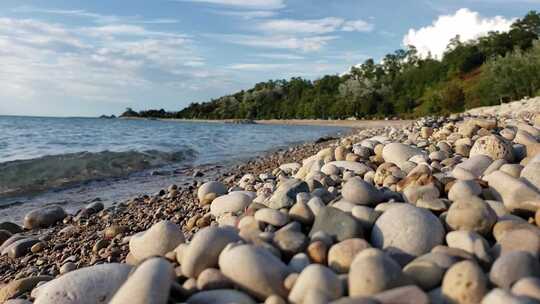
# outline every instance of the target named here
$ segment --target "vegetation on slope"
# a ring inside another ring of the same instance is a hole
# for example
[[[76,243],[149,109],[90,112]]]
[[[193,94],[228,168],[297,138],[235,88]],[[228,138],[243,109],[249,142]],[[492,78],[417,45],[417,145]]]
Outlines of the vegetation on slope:
[[[380,64],[369,58],[362,64],[352,68],[346,75],[328,75],[314,81],[296,77],[286,80],[272,80],[256,84],[253,88],[203,103],[193,103],[179,112],[168,112],[162,109],[136,112],[129,108],[122,116],[199,119],[282,119],[303,118],[342,119],[350,117],[377,117],[393,115],[407,117],[430,114],[445,114],[479,106],[492,105],[529,96],[540,96],[540,14],[532,10],[524,17],[516,21],[508,32],[493,32],[476,40],[463,42],[457,37],[450,42],[441,60],[430,57],[421,58],[412,46],[385,56]]]

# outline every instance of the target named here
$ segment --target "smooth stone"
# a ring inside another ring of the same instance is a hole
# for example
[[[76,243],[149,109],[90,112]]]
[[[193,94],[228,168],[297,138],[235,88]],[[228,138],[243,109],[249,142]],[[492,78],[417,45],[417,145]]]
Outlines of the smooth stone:
[[[121,286],[128,277],[132,269],[131,265],[112,263],[92,266],[79,269],[68,273],[40,286],[34,304],[87,304],[108,303],[115,293]]]
[[[326,304],[330,302],[330,300],[324,292],[320,290],[316,289],[309,289],[311,290],[307,290],[306,294],[304,297],[304,303],[317,304]]]
[[[539,228],[535,226],[530,224],[524,220],[520,218],[512,218],[508,219],[502,218],[495,224],[493,228],[492,233],[494,237],[497,241],[501,240],[505,234],[511,231],[516,230],[523,230],[521,229],[529,230],[534,233],[540,233]]]
[[[87,217],[97,213],[103,210],[105,206],[104,205],[103,203],[98,201],[99,202],[94,202],[85,206],[85,207],[81,209],[79,213],[78,212],[77,217]]]
[[[478,177],[468,170],[464,169],[460,167],[456,166],[452,171],[452,177],[456,178],[458,180],[474,180]]]
[[[187,304],[234,304],[254,304],[258,303],[250,297],[244,293],[236,290],[230,289],[220,289],[218,290],[214,290],[198,292],[193,295],[187,299]]]
[[[513,284],[511,291],[514,294],[518,296],[528,297],[537,301],[540,301],[540,278],[534,277],[526,277],[519,280]]]
[[[381,212],[376,211],[372,208],[365,206],[361,206],[359,205],[352,208],[351,211],[352,216],[356,218],[360,223],[365,230],[371,230],[375,222],[378,218],[380,216]]]
[[[371,248],[373,249],[366,249],[357,254],[352,263],[349,271],[348,284],[349,296],[370,296],[389,289],[405,285],[406,280],[399,264],[380,250]]]
[[[309,235],[311,237],[316,233],[320,231],[324,232],[338,241],[342,241],[350,238],[363,237],[363,231],[362,226],[359,221],[351,215],[338,209],[331,207],[323,207],[318,213],[315,218],[315,220]]]
[[[342,195],[345,200],[351,203],[359,205],[370,205],[375,204],[381,201],[382,196],[377,188],[371,184],[366,182],[359,178],[350,178],[344,185],[342,189]]]
[[[514,283],[523,278],[532,276],[535,277],[540,277],[540,264],[536,258],[529,253],[521,251],[516,251],[500,256],[493,264],[489,276],[492,283],[504,289],[509,289]]]
[[[37,209],[32,211],[25,215],[24,220],[24,229],[30,229],[46,228],[51,226],[65,218],[67,214],[62,207],[58,206],[50,206]]]
[[[336,166],[330,163],[327,163],[329,164],[325,164],[321,169],[322,170],[320,171],[329,176],[336,175],[337,175],[340,173],[340,169]]]
[[[302,202],[297,202],[297,203],[293,205],[289,211],[289,217],[291,220],[299,222],[304,225],[309,225],[313,223],[315,217],[313,213],[307,204]]]
[[[495,288],[486,295],[481,302],[481,304],[532,304],[537,303],[536,301],[522,297],[518,297],[503,289]]]
[[[489,156],[492,160],[503,159],[510,162],[514,160],[513,150],[510,142],[499,136],[495,135],[488,135],[480,138],[476,140],[472,147],[470,152],[470,156],[483,155]]]
[[[493,161],[489,156],[481,155],[476,155],[470,157],[461,163],[456,166],[456,168],[458,168],[466,170],[471,173],[476,177],[478,177],[482,176],[485,170],[490,166]]]
[[[449,247],[454,248],[458,248],[466,251],[470,253],[475,255],[478,259],[480,261],[487,264],[491,263],[492,259],[489,253],[489,243],[482,236],[475,232],[471,231],[451,231],[446,236],[446,241]]]
[[[4,304],[31,304],[33,303],[29,301],[24,299],[13,299],[11,300],[5,301]]]
[[[421,199],[416,202],[416,207],[427,209],[436,212],[440,212],[447,211],[448,207],[447,201],[444,199],[425,200]]]
[[[399,262],[404,265],[416,257],[428,252],[434,247],[443,243],[445,230],[438,218],[429,211],[407,204],[398,204],[398,206],[393,207],[384,212],[376,221],[371,234],[371,241],[373,245],[386,251]]]
[[[432,184],[421,186],[409,186],[402,192],[406,202],[411,204],[416,205],[419,200],[430,201],[438,199],[440,195],[440,192],[436,186]]]
[[[221,216],[226,213],[231,213],[236,214],[245,210],[252,202],[253,198],[241,192],[232,192],[228,194],[218,197],[211,202],[210,212],[213,216],[217,217]]]
[[[496,214],[498,218],[499,219],[504,216],[510,214],[510,212],[505,208],[504,203],[497,201],[489,200],[484,201],[489,205]]]
[[[130,252],[136,260],[140,261],[153,256],[165,256],[168,252],[172,251],[180,244],[185,242],[185,238],[180,228],[172,222],[168,221],[160,221],[147,230],[132,236],[129,243]]]
[[[287,304],[287,303],[283,298],[276,295],[272,295],[265,300],[264,304]]]
[[[385,161],[393,163],[400,167],[407,161],[414,156],[419,155],[424,155],[425,153],[420,149],[407,145],[400,143],[391,143],[386,145],[385,145],[382,152],[382,156]]]
[[[518,178],[519,178],[524,167],[522,165],[518,164],[505,164],[499,168],[499,170],[508,174],[513,177]],[[540,170],[540,165],[539,167],[534,170]],[[539,190],[540,188],[537,187],[537,190]]]
[[[172,264],[162,258],[152,258],[145,261],[137,267],[127,280],[114,295],[109,304],[165,304],[168,302],[170,289],[175,275]]]
[[[65,274],[72,271],[76,270],[77,268],[76,264],[72,262],[67,262],[60,267],[59,271],[61,275]]]
[[[520,173],[520,178],[529,185],[533,187],[536,191],[540,192],[540,154],[539,154],[533,158],[523,169]]]
[[[280,227],[286,225],[289,221],[289,217],[286,213],[270,208],[264,208],[256,211],[255,215],[254,215],[256,220],[260,222],[266,223],[272,225],[276,227]]]
[[[461,155],[467,157],[468,157],[470,152],[471,146],[466,144],[457,144],[454,149],[456,154]]]
[[[443,279],[442,286],[442,293],[446,303],[471,304],[479,303],[482,299],[487,291],[487,279],[481,268],[474,262],[469,261],[463,261],[455,264],[447,271]]]
[[[344,297],[337,300],[330,302],[330,304],[380,304],[380,302],[372,298],[364,297]]]
[[[124,233],[127,231],[127,227],[114,224],[104,229],[103,234],[106,239],[112,239],[116,237],[116,236]]]
[[[308,256],[304,253],[299,253],[295,255],[294,255],[289,262],[288,266],[295,272],[297,273],[301,273],[305,267],[306,268],[309,264],[310,266],[310,261]]]
[[[534,212],[540,208],[540,193],[535,190],[522,181],[511,176],[501,171],[496,171],[485,177],[485,178],[494,193],[498,196],[498,200],[502,201],[507,209],[511,211],[518,210],[526,210]]]
[[[5,230],[11,233],[11,234],[15,234],[20,233],[24,231],[22,227],[17,224],[10,222],[0,222],[0,230]]]
[[[303,251],[306,247],[308,243],[308,240],[304,233],[291,230],[280,230],[275,233],[273,238],[273,242],[276,247],[286,256],[291,257],[296,254]]]
[[[451,229],[456,230],[460,230],[473,231],[485,235],[489,234],[493,226],[497,220],[497,215],[485,201],[477,197],[470,197],[466,198],[463,198],[451,204],[446,217],[446,222]]]
[[[516,229],[505,232],[502,236],[497,242],[493,248],[494,255],[497,257],[501,256],[510,252],[519,251],[525,251],[531,254],[536,257],[540,257],[540,231],[535,231],[531,229]]]
[[[24,278],[13,280],[0,288],[0,303],[4,303],[8,300],[19,296],[25,293],[30,291],[41,282],[46,282],[54,279],[54,277],[48,276],[32,276]]]
[[[430,301],[426,293],[416,286],[412,285],[400,287],[384,291],[373,296],[373,298],[381,304],[429,304]]]
[[[457,262],[462,260],[464,257],[459,257],[451,254],[449,251],[452,251],[452,249],[448,247],[444,246],[437,246],[429,253],[420,256],[408,264],[410,264],[419,261],[426,261],[431,262],[443,269],[446,270],[450,267]],[[442,250],[440,248],[446,248],[447,250]]]
[[[220,182],[214,181],[210,181],[205,183],[200,187],[198,188],[197,192],[197,196],[200,203],[202,205],[210,204],[215,198],[227,193],[227,189],[225,185]]]
[[[345,200],[342,199],[338,201],[331,204],[331,206],[335,208],[348,213],[352,213],[352,208],[356,206],[356,205]]]
[[[322,199],[318,197],[312,197],[307,203],[307,205],[310,209],[314,215],[316,217],[320,211],[322,209],[326,206]]]
[[[267,250],[250,245],[234,245],[232,244],[223,250],[219,257],[219,266],[223,274],[236,284],[258,299],[263,300],[274,294],[278,295],[282,297],[286,297],[288,293],[283,284],[283,282],[290,272],[290,269],[282,261]]]
[[[289,208],[295,203],[296,197],[298,193],[306,192],[310,192],[309,187],[307,183],[301,180],[297,179],[292,179],[280,183],[278,187],[266,203],[267,206],[274,209]]]
[[[316,263],[326,265],[327,263],[328,250],[328,246],[325,242],[316,240],[310,243],[307,248],[306,252],[312,263]]]
[[[0,230],[0,246],[7,240],[11,237],[12,237],[12,233],[6,230]]]
[[[493,172],[500,169],[502,166],[508,163],[506,160],[502,159],[497,159],[492,162],[489,167],[485,170],[483,174],[486,175],[488,175]]]
[[[227,244],[242,240],[241,239],[236,230],[229,227],[217,228],[219,227],[206,227],[196,233],[186,249],[184,251],[182,255],[182,273],[186,276],[192,278],[196,278],[203,270],[217,266],[220,253]]]
[[[283,284],[287,290],[291,291],[299,275],[299,273],[290,273],[285,279],[283,283]]]
[[[305,303],[304,299],[307,292],[313,290],[317,290],[323,293],[328,300],[333,300],[342,296],[343,292],[342,284],[337,275],[330,269],[324,266],[316,264],[312,264],[307,267],[301,272],[294,285],[290,293],[288,298],[291,303]]]
[[[227,279],[219,269],[212,268],[208,268],[201,272],[197,279],[197,288],[200,290],[223,289],[233,288],[232,283],[228,278]]]
[[[365,239],[354,238],[352,239],[348,239],[335,244],[331,247],[328,253],[328,266],[338,273],[347,273],[354,258],[357,254],[363,250],[371,247],[369,243]]]
[[[426,259],[422,260],[417,258],[409,263],[403,268],[403,272],[416,283],[416,285],[420,287],[424,290],[430,290],[438,286],[442,280],[444,275],[445,269],[440,266],[434,262]]]
[[[472,180],[468,180],[464,181],[462,180],[458,180],[453,184],[448,193],[448,198],[452,201],[456,201],[461,199],[465,199],[472,196],[478,196],[482,193],[482,189],[476,181]]]
[[[11,258],[18,258],[25,255],[30,252],[31,247],[36,244],[39,243],[39,240],[31,238],[25,238],[21,239],[18,239],[2,249],[2,255],[7,255]],[[7,240],[3,243],[8,243],[11,238]]]
[[[367,172],[372,170],[372,169],[363,163],[359,162],[349,161],[334,161],[326,164],[322,167],[321,171],[327,171],[326,166],[330,166],[331,165],[336,167],[342,170],[345,170],[353,172],[358,175],[363,175]]]
[[[284,172],[290,174],[298,171],[302,166],[301,164],[297,163],[287,163],[279,166],[279,169]]]

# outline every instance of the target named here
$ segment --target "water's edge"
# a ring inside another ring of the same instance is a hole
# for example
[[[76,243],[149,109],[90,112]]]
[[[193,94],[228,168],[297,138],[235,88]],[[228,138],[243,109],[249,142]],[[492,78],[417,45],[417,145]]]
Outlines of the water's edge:
[[[38,191],[30,193],[0,198],[0,215],[3,219],[18,222],[22,221],[25,214],[34,209],[43,206],[56,204],[61,205],[69,212],[75,212],[88,203],[100,201],[109,206],[137,196],[154,193],[172,184],[187,186],[194,184],[197,179],[211,180],[234,167],[255,159],[283,150],[308,143],[335,138],[354,131],[351,129],[345,128],[336,130],[324,136],[310,140],[299,141],[277,146],[267,150],[257,152],[253,155],[222,160],[218,162],[200,163],[193,162],[193,158],[185,158],[182,162],[149,168],[143,170],[130,172],[122,176],[108,177],[64,184],[46,191]],[[200,172],[204,174],[200,179],[193,176],[193,172]]]

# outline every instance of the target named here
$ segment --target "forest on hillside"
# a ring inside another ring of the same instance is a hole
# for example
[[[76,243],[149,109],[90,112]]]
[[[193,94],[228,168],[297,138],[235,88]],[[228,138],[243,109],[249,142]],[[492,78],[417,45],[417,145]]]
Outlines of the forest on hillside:
[[[433,114],[446,114],[480,106],[492,105],[528,97],[540,95],[540,13],[533,11],[515,21],[508,32],[494,32],[475,40],[463,42],[457,37],[451,40],[442,58],[421,58],[413,46],[386,55],[379,64],[370,58],[360,65],[351,68],[350,72],[344,75],[328,75],[314,81],[297,77],[286,80],[274,80],[258,83],[252,88],[202,103],[193,103],[181,110],[172,113],[164,110],[148,110],[137,112],[127,109],[123,116],[196,119],[300,119],[316,118],[323,119],[367,118],[392,116],[409,117]]]

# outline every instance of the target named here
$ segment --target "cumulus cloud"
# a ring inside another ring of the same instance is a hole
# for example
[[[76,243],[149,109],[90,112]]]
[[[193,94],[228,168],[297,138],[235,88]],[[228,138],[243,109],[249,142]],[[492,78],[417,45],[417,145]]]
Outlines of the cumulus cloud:
[[[264,10],[280,9],[285,7],[285,0],[176,0],[183,2],[196,2],[214,4],[219,5],[236,7],[240,8],[255,9],[266,9]]]
[[[403,39],[403,45],[414,45],[418,50],[420,55],[427,56],[430,52],[435,58],[440,58],[443,54],[450,40],[458,35],[461,41],[466,41],[484,36],[491,31],[508,31],[514,20],[505,18],[500,16],[490,17],[483,17],[477,12],[472,11],[466,8],[462,8],[452,15],[444,15],[440,16],[434,21],[432,25],[416,29],[410,29]]]
[[[350,32],[354,31],[363,32],[368,32],[374,29],[375,26],[363,20],[344,20],[343,18],[331,17],[326,17],[328,18],[306,20],[286,19],[277,19],[265,21],[259,24],[258,28],[266,32],[277,33],[290,33],[313,34],[322,34],[340,31],[346,31]]]

